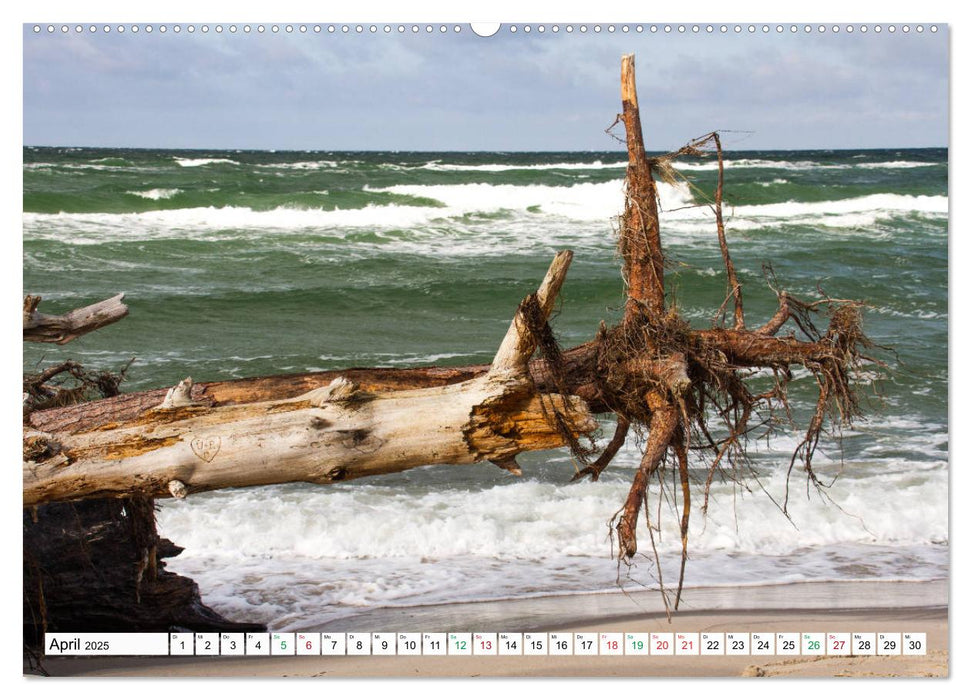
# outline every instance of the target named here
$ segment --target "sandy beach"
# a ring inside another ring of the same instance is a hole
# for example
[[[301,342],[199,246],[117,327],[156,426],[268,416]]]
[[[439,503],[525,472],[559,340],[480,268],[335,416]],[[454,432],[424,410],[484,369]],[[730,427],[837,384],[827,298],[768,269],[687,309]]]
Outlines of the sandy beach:
[[[682,608],[668,621],[656,592],[552,597],[521,600],[381,610],[334,622],[315,631],[536,631],[617,632],[926,632],[928,653],[923,656],[469,656],[393,656],[198,658],[49,658],[43,664],[50,676],[158,677],[288,677],[369,678],[392,677],[793,677],[947,677],[949,673],[948,598],[947,581],[925,583],[879,582],[810,583],[738,588],[712,588],[687,591]]]

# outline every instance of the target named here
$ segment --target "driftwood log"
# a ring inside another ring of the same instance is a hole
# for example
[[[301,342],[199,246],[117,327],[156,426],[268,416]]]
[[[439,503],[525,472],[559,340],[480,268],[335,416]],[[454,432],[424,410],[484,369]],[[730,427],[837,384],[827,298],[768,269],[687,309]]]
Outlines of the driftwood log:
[[[129,314],[128,307],[123,303],[124,293],[81,308],[75,309],[63,315],[53,315],[40,313],[37,309],[42,297],[27,295],[24,300],[23,309],[23,337],[24,341],[64,344],[76,338],[122,319]]]

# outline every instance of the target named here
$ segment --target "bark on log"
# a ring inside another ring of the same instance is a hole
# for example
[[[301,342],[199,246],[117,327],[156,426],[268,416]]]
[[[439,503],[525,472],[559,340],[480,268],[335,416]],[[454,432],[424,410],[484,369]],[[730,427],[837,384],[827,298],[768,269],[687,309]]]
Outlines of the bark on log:
[[[49,315],[37,311],[37,307],[41,301],[41,297],[28,295],[24,298],[23,315],[23,341],[64,344],[80,336],[120,320],[129,314],[128,308],[122,301],[124,297],[123,293],[88,306],[76,309],[62,315]]]
[[[549,413],[554,409],[582,434],[598,427],[582,398],[538,393],[526,369],[536,341],[528,336],[521,306],[513,320],[489,371],[456,384],[421,389],[367,392],[343,376],[297,397],[219,407],[198,403],[193,396],[191,378],[170,390],[159,404],[130,419],[70,433],[24,430],[24,506],[56,501],[138,494],[145,496],[170,497],[214,489],[301,481],[321,484],[433,464],[466,464],[489,460],[515,472],[509,462],[521,451],[558,447],[566,442]],[[542,312],[548,314],[568,268],[571,253],[558,253],[535,297]]]
[[[384,368],[358,368],[250,378],[193,384],[191,397],[201,404],[218,407],[292,398],[326,386],[339,377],[347,378],[365,392],[397,391],[445,386],[469,380],[487,373],[491,364],[450,367]],[[27,418],[27,425],[39,431],[75,433],[133,420],[163,401],[168,389],[162,388],[124,394],[106,399],[32,412]],[[593,412],[600,413],[609,410],[598,397],[596,359],[598,347],[591,342],[563,351],[564,372],[569,382],[569,393],[586,401]],[[529,373],[539,393],[555,393],[555,388],[546,360],[534,359],[528,365]]]

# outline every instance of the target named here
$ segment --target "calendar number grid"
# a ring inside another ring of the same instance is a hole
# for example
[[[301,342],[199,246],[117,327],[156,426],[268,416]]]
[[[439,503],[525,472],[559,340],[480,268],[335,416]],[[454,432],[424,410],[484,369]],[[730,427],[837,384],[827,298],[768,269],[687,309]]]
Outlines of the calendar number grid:
[[[436,633],[351,632],[147,633],[48,633],[45,637],[45,653],[49,656],[331,656],[627,656],[636,657],[669,656],[875,656],[927,655],[926,632],[730,632],[654,632],[648,633],[594,632],[490,632]]]

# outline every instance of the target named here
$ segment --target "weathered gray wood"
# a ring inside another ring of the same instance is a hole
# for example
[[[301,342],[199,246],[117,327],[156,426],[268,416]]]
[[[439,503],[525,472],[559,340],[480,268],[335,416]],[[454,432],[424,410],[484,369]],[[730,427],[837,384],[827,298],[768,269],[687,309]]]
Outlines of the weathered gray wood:
[[[324,387],[338,377],[349,379],[365,391],[409,390],[457,383],[488,373],[491,363],[467,366],[398,368],[356,368],[194,383],[191,394],[193,399],[211,406],[226,406],[296,397],[315,389]],[[32,411],[26,418],[27,423],[36,430],[47,432],[84,432],[133,420],[149,409],[158,406],[167,394],[166,388],[129,393],[74,405]],[[563,351],[561,359],[567,393],[585,399],[596,414],[611,410],[599,396],[597,378],[597,343],[588,343]],[[541,393],[556,392],[556,383],[545,358],[534,358],[529,364],[530,375]]]
[[[24,298],[23,317],[23,341],[64,344],[80,336],[98,329],[122,319],[129,314],[128,307],[122,302],[124,293],[115,296],[85,307],[79,308],[62,315],[50,315],[36,311],[42,297],[29,295]]]
[[[492,372],[511,372],[522,374],[527,372],[527,364],[536,347],[537,341],[528,331],[522,307],[517,312],[493,360]],[[561,251],[556,254],[546,275],[535,296],[540,310],[544,318],[548,318],[572,260],[572,251]]]

